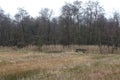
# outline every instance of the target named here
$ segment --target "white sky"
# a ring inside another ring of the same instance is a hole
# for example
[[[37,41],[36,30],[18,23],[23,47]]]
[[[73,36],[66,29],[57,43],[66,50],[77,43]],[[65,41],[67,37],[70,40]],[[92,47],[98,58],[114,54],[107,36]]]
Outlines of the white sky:
[[[38,12],[42,9],[40,8],[48,8],[53,9],[55,15],[59,15],[60,11],[60,9],[64,4],[64,2],[72,2],[76,0],[0,0],[0,6],[6,13],[10,13],[10,15],[14,16],[17,11],[17,8],[20,7],[24,7],[24,9],[28,11],[30,15],[34,16],[32,17],[38,16]],[[120,0],[99,0],[100,3],[108,14],[110,15],[110,13],[111,13],[115,10],[120,10]],[[86,0],[79,0],[82,1],[88,1]]]

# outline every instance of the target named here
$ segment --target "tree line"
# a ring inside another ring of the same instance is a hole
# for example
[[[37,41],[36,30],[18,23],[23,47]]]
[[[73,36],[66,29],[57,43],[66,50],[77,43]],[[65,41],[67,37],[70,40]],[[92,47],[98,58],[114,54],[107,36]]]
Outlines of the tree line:
[[[10,18],[10,16],[4,13],[4,10],[0,9],[0,46],[14,46],[23,47],[29,45],[36,45],[41,46],[45,44],[46,45],[55,44],[53,45],[60,44],[61,44],[65,46],[73,44],[82,45],[98,45],[100,48],[102,44],[103,45],[111,46],[114,48],[112,49],[119,47],[120,45],[120,13],[116,11],[114,12],[112,17],[107,18],[105,15],[105,11],[98,1],[89,1],[83,4],[83,2],[77,0],[72,3],[66,3],[62,6],[61,10],[61,14],[57,17],[53,17],[53,10],[47,8],[41,9],[40,13],[39,11],[39,16],[35,18],[29,15],[29,14],[26,10],[22,8],[18,8],[18,13],[13,17],[15,18]]]

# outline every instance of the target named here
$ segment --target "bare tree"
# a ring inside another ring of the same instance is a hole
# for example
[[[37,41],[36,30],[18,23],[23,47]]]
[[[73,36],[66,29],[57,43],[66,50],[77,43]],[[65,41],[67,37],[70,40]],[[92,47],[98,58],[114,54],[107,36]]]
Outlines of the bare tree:
[[[89,32],[88,30],[89,35],[88,38],[89,36],[88,40],[90,40],[91,44],[98,44],[98,45],[100,49],[100,53],[102,53],[102,49],[101,51],[102,47],[101,49],[102,45],[102,35],[104,24],[103,20],[104,22],[104,10],[100,5],[98,1],[89,1],[86,3],[85,14],[85,19],[87,23],[86,22]],[[96,43],[93,43],[94,42]]]
[[[120,23],[119,25],[120,21],[120,14],[118,12],[114,12],[113,15],[112,21],[111,30],[110,28],[111,32],[110,39],[112,48],[111,53],[114,53],[115,49],[116,51],[119,45],[120,39]]]
[[[18,45],[19,47],[23,47],[25,44],[25,27],[24,22],[25,18],[29,16],[27,12],[27,11],[22,8],[18,8],[18,13],[15,15],[16,21],[18,25],[20,32],[19,34],[20,38],[19,36],[20,40],[19,42],[18,40]]]
[[[44,37],[47,41],[44,43],[49,44],[50,44],[51,34],[51,21],[53,13],[53,10],[47,9],[49,8],[45,8],[41,10],[39,14],[40,14],[40,18],[42,22],[41,24],[43,24],[40,26],[44,26],[44,27],[43,31],[47,31],[43,34],[47,37]]]

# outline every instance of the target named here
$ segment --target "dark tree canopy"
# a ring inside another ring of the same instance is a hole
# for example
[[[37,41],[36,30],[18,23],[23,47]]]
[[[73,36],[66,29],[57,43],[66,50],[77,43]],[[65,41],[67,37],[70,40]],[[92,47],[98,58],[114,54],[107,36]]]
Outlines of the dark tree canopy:
[[[36,45],[41,46],[45,44],[49,45],[50,44],[56,44],[69,45],[73,44],[84,45],[99,45],[97,46],[106,45],[113,46],[117,47],[120,46],[120,13],[116,11],[116,12],[113,13],[113,17],[109,18],[105,17],[105,12],[103,8],[98,1],[89,1],[85,4],[81,3],[83,2],[77,0],[72,3],[66,3],[62,6],[61,11],[61,15],[60,15],[57,17],[53,17],[53,10],[47,9],[49,8],[44,8],[39,12],[39,16],[35,18],[31,17],[28,12],[24,9],[22,8],[18,8],[18,13],[16,13],[15,18],[15,19],[10,18],[7,14],[4,13],[4,9],[3,11],[0,7],[0,46],[14,46],[23,47],[29,45]]]

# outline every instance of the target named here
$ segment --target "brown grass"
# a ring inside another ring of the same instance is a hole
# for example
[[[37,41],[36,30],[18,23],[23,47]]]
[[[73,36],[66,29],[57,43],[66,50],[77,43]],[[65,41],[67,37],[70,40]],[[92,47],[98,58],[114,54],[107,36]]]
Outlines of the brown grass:
[[[5,52],[7,53],[0,53],[0,60],[2,64],[2,62],[5,63],[5,62],[8,64],[4,64],[0,65],[0,74],[3,75],[11,74],[20,72],[32,70],[37,69],[59,69],[65,67],[63,66],[67,67],[71,67],[87,61],[89,60],[89,57],[87,56],[82,57],[80,56],[69,54],[70,55],[66,54],[68,55],[62,54],[59,55],[55,54],[46,54],[42,53],[38,54],[23,54],[13,53],[9,53]]]
[[[11,48],[7,50],[7,48],[0,48],[2,49],[0,52],[0,80],[119,80],[120,78],[120,55],[118,54],[91,54],[92,52],[88,52],[84,54],[74,52],[74,48],[75,49],[79,47],[88,49],[89,51],[94,50],[95,52],[96,53],[98,48],[94,46],[88,47],[90,46],[82,46],[84,47],[78,46],[70,46],[71,49],[67,48],[66,51],[64,51],[60,53],[49,53],[34,51],[34,50],[31,46],[31,49],[27,48],[27,47],[20,50],[12,48]],[[51,47],[50,49],[47,45],[48,49],[53,50]],[[58,48],[57,45],[56,48]],[[71,50],[72,48],[73,50]],[[91,53],[89,54],[87,53]]]

